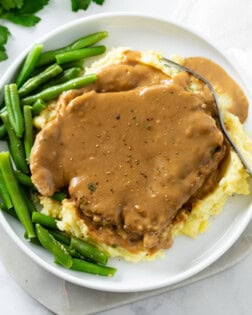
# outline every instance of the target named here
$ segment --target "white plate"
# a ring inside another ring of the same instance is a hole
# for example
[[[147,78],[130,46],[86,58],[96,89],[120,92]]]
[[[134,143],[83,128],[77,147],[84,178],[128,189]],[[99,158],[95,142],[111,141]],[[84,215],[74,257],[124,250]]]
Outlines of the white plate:
[[[23,251],[44,268],[67,281],[86,287],[113,292],[128,292],[148,290],[159,288],[176,283],[189,277],[204,269],[222,255],[235,241],[241,234],[252,217],[252,209],[251,205],[252,195],[245,197],[232,197],[227,204],[221,214],[214,219],[208,231],[194,240],[184,237],[176,238],[173,247],[167,251],[165,257],[152,262],[143,262],[136,264],[128,263],[118,259],[111,259],[109,264],[118,268],[117,274],[112,278],[106,278],[75,272],[61,268],[53,263],[53,258],[47,251],[26,242],[23,237],[23,229],[18,222],[0,212],[0,220],[5,229]],[[218,63],[223,67],[240,83],[239,75],[228,61],[212,44],[193,32],[178,25],[159,19],[141,15],[121,14],[116,13],[94,16],[82,19],[69,24],[55,31],[37,42],[44,42],[46,50],[62,46],[86,34],[102,30],[108,30],[110,36],[105,42],[108,48],[125,46],[140,50],[155,49],[163,52],[165,56],[175,53],[185,56],[202,56],[210,58]],[[15,61],[0,81],[0,86],[9,82],[13,77],[29,48],[22,56]]]

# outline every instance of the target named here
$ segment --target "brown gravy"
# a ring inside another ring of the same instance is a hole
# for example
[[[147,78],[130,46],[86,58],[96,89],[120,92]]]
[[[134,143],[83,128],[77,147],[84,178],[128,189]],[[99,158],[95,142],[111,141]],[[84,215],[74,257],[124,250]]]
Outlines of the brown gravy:
[[[218,94],[224,94],[228,96],[230,100],[231,105],[229,109],[230,112],[239,117],[240,121],[243,122],[246,120],[248,111],[248,101],[243,91],[239,85],[228,75],[224,69],[215,63],[205,58],[199,57],[192,57],[186,59],[185,65],[199,73],[211,82],[215,89]]]
[[[32,180],[41,194],[49,196],[64,187],[68,187],[70,196],[80,210],[80,214],[89,227],[91,236],[96,240],[112,246],[122,246],[133,252],[145,249],[152,253],[161,248],[168,248],[171,244],[171,224],[180,209],[191,204],[195,199],[200,198],[213,189],[219,179],[219,168],[228,150],[221,132],[216,124],[214,102],[204,102],[201,97],[194,95],[184,88],[190,80],[189,74],[182,74],[173,80],[158,70],[138,62],[138,53],[128,53],[121,64],[109,66],[100,71],[98,81],[92,87],[68,93],[61,99],[61,107],[58,116],[38,133],[31,155]],[[215,76],[215,68],[211,71],[212,63],[201,58],[188,58],[187,65],[200,72],[202,67],[196,68],[204,60],[202,73],[211,81]],[[247,104],[241,90],[233,96],[243,108],[235,113],[242,113],[241,120],[246,116]],[[215,82],[227,92],[225,82],[231,80],[226,73]],[[207,76],[212,71],[211,77]]]

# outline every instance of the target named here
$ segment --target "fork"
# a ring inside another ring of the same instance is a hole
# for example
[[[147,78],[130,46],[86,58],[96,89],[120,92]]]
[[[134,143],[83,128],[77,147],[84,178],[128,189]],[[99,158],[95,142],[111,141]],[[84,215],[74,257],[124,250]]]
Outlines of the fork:
[[[216,106],[219,124],[224,135],[227,140],[238,156],[245,168],[247,172],[251,177],[252,175],[252,170],[246,160],[237,146],[232,139],[227,130],[225,126],[220,106],[217,95],[215,92],[214,88],[210,82],[205,78],[198,73],[191,69],[185,66],[179,64],[171,60],[161,56],[160,60],[162,64],[169,67],[173,67],[178,69],[189,73],[201,81],[205,83],[210,90],[214,99],[215,104]]]

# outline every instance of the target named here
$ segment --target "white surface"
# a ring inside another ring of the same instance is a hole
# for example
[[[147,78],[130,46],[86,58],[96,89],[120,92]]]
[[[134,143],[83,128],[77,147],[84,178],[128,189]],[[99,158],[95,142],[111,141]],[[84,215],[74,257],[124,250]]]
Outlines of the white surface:
[[[252,224],[250,224],[243,234],[231,249],[227,251],[224,255],[208,268],[187,280],[183,281],[176,285],[152,291],[135,293],[113,293],[98,291],[76,286],[57,277],[52,275],[37,264],[19,248],[0,226],[0,230],[2,242],[0,249],[0,258],[7,270],[17,283],[42,304],[57,314],[72,315],[84,315],[96,313],[116,307],[134,302],[144,298],[149,298],[173,290],[209,277],[233,266],[244,259],[252,250]],[[19,257],[17,262],[14,257]]]
[[[247,315],[251,314],[251,309],[252,305],[251,300],[251,295],[252,273],[250,272],[247,275],[245,270],[250,271],[252,261],[252,255],[248,259],[231,269],[225,272],[204,280],[174,291],[168,292],[159,296],[151,298],[132,304],[108,311],[99,313],[99,315],[186,315],[243,315]]]
[[[110,278],[96,276],[65,269],[53,262],[51,254],[43,249],[25,241],[23,234],[23,227],[14,219],[0,212],[0,219],[6,231],[29,256],[43,267],[54,274],[70,282],[90,288],[113,292],[135,292],[160,288],[184,280],[202,270],[222,255],[235,241],[240,235],[250,220],[252,213],[251,201],[252,195],[247,196],[235,196],[229,200],[222,211],[206,233],[193,241],[187,237],[177,237],[172,248],[167,251],[165,257],[151,262],[141,262],[133,264],[120,259],[110,259],[110,265],[115,267],[119,270],[114,277]],[[105,29],[110,33],[105,42],[109,51],[113,47],[127,46],[131,48],[146,51],[155,47],[156,51],[161,51],[165,56],[169,56],[175,52],[180,52],[185,56],[201,55],[209,58],[220,64],[239,82],[240,78],[226,59],[212,46],[204,40],[191,32],[171,23],[160,20],[139,15],[125,14],[115,14],[111,13],[83,19],[75,21],[67,26],[53,32],[45,39],[37,41],[44,43],[45,49],[51,49],[63,46],[77,38],[82,37],[84,28],[87,34]],[[0,81],[0,85],[9,83],[16,72],[23,58],[22,53],[19,58],[12,64]],[[249,127],[252,121],[252,115],[247,119]],[[148,37],[144,36],[148,32]]]
[[[232,49],[232,53],[238,53],[245,58],[251,56],[252,48],[251,36],[252,22],[250,15],[252,7],[251,1],[232,1],[228,0],[218,1],[170,1],[154,1],[141,0],[137,1],[131,0],[126,1],[108,0],[104,7],[94,7],[86,13],[79,12],[76,16],[67,9],[68,3],[59,0],[52,3],[41,15],[50,14],[35,30],[30,31],[24,30],[17,32],[17,28],[12,28],[16,36],[9,45],[13,53],[11,57],[16,56],[31,41],[56,26],[73,19],[78,16],[106,11],[119,10],[151,13],[164,17],[171,17],[191,26],[207,35],[219,45],[228,50]],[[252,284],[250,269],[252,258],[250,257],[247,262],[223,274],[172,293],[164,299],[154,298],[149,300],[152,304],[145,302],[138,302],[134,312],[128,307],[123,308],[125,314],[143,313],[148,314],[182,314],[191,313],[200,314],[204,308],[204,314],[242,314],[249,314],[252,307],[250,296],[250,288]],[[41,314],[48,314],[45,312],[36,310],[36,303],[21,304],[26,299],[20,294],[15,293],[15,311],[13,303],[14,289],[11,285],[10,289],[12,299],[4,299],[8,296],[2,288],[4,282],[1,277],[0,291],[1,295],[0,305],[3,314]],[[8,63],[0,65],[0,72],[7,68]],[[60,9],[56,10],[56,4],[62,5]],[[18,41],[16,35],[20,33]],[[108,313],[116,314],[116,311]],[[195,299],[191,298],[195,295]]]

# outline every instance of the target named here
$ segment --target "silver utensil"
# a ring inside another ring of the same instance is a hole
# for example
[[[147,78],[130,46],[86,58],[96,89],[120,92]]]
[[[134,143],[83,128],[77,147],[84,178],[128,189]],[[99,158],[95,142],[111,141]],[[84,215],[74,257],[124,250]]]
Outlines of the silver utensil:
[[[209,81],[202,76],[198,73],[191,69],[185,66],[179,64],[169,59],[162,57],[160,59],[161,63],[165,65],[165,66],[172,67],[179,69],[179,70],[187,72],[191,74],[198,79],[205,83],[210,90],[213,96],[216,106],[218,116],[218,120],[222,131],[225,137],[232,147],[237,154],[245,168],[248,174],[252,176],[252,170],[249,165],[248,163],[242,154],[239,149],[233,141],[226,128],[223,119],[217,95],[215,92],[214,88]]]

